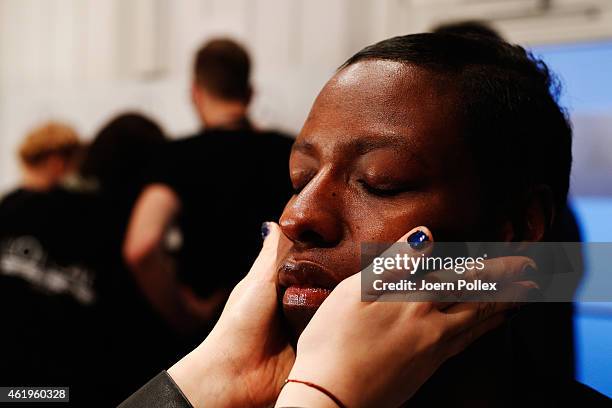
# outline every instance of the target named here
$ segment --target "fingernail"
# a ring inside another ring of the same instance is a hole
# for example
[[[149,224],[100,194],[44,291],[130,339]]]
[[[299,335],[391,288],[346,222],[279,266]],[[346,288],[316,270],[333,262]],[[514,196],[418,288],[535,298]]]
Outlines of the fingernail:
[[[429,239],[427,235],[423,232],[419,230],[417,230],[417,231],[411,234],[407,239],[407,241],[412,249],[416,249],[417,250],[423,248],[425,244]]]
[[[521,275],[521,278],[525,280],[536,281],[537,276],[538,278],[538,273],[537,269],[532,266],[534,265],[528,264],[523,268]]]
[[[268,235],[270,231],[268,224],[268,222],[263,222],[261,226],[261,235],[263,240],[265,240]]]

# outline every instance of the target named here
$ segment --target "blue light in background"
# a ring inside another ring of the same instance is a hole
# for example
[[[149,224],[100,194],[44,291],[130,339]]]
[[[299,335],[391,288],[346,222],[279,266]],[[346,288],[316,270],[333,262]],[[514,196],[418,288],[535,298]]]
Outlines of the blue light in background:
[[[577,379],[605,394],[612,397],[612,303],[597,304],[583,303],[576,305],[574,321],[575,334]],[[605,197],[573,199],[573,206],[582,229],[584,240],[591,242],[612,242],[612,198]],[[610,273],[610,270],[588,270],[585,284],[589,284],[589,274]],[[593,264],[587,257],[586,265]]]
[[[601,42],[544,46],[532,49],[535,55],[540,56],[560,78],[564,89],[560,101],[563,106],[574,112],[612,116],[612,41]],[[591,303],[577,304],[574,320],[575,334],[577,379],[605,394],[612,397],[612,303],[597,304]],[[612,197],[608,196],[573,197],[572,201],[583,235],[584,242],[612,242]],[[585,284],[594,283],[593,277],[603,273],[607,274],[612,272],[607,270],[587,270]],[[612,139],[612,129],[606,131]],[[587,257],[586,264],[590,265]]]
[[[595,112],[612,112],[612,42],[597,42],[595,43],[587,43],[566,45],[542,46],[531,49],[536,56],[540,56],[560,79],[564,90],[560,101],[562,105],[572,111]]]

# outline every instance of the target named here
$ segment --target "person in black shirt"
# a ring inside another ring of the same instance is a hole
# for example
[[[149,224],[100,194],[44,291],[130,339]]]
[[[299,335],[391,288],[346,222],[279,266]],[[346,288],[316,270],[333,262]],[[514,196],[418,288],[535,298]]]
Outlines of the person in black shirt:
[[[215,318],[231,289],[248,269],[257,254],[260,240],[258,231],[263,220],[277,220],[292,191],[287,170],[292,139],[278,132],[260,131],[254,127],[248,117],[248,109],[252,94],[249,56],[241,46],[230,40],[220,39],[209,42],[196,54],[192,99],[204,129],[195,136],[169,143],[161,152],[149,175],[150,184],[141,195],[133,212],[124,247],[124,256],[146,296],[159,313],[178,330],[184,332],[206,331]],[[176,262],[176,274],[169,268],[161,268],[170,259]],[[168,242],[175,255],[168,257]]]
[[[0,383],[17,386],[71,386],[71,401],[76,404],[95,391],[92,379],[102,372],[100,368],[101,342],[96,334],[99,317],[97,305],[99,298],[96,284],[97,270],[96,252],[101,250],[101,242],[95,209],[95,197],[57,187],[48,192],[20,189],[7,196],[0,205],[0,319],[7,325],[0,339],[0,358],[2,365],[0,372]]]
[[[84,236],[100,235],[102,242],[96,250],[99,254],[97,265],[97,289],[99,296],[97,326],[98,340],[101,344],[99,371],[108,372],[119,361],[129,361],[121,376],[106,377],[99,383],[111,392],[106,392],[107,406],[114,406],[129,393],[134,386],[151,375],[158,367],[171,363],[182,350],[173,338],[173,332],[158,316],[141,293],[122,257],[122,243],[133,206],[146,182],[142,172],[149,166],[151,157],[166,140],[164,132],[156,122],[140,113],[124,113],[112,119],[99,132],[90,146],[81,167],[81,176],[89,183],[95,185],[96,211],[92,218],[98,219],[99,229],[90,232],[84,231]],[[147,340],[154,336],[156,341]]]
[[[87,199],[57,187],[73,170],[81,147],[78,134],[69,126],[56,122],[48,122],[29,132],[20,146],[18,153],[23,175],[19,187],[5,195],[0,202],[0,318],[6,326],[0,341],[0,358],[2,365],[0,372],[0,383],[8,385],[53,385],[74,384],[78,379],[74,372],[84,368],[82,355],[88,351],[91,339],[88,335],[88,319],[91,315],[96,298],[94,283],[95,274],[90,265],[93,253],[77,233],[75,227],[91,214],[79,210],[86,206]]]
[[[122,259],[121,245],[131,208],[142,187],[141,169],[149,162],[149,154],[166,139],[160,128],[149,119],[137,114],[124,114],[113,119],[99,132],[83,157],[79,173],[72,184],[53,187],[48,190],[20,188],[7,195],[0,203],[0,318],[13,328],[0,338],[0,358],[3,362],[0,383],[8,385],[54,385],[71,387],[70,400],[76,406],[112,406],[126,397],[133,389],[155,373],[158,367],[170,364],[175,358],[171,335],[140,293]],[[109,376],[118,362],[129,362],[120,377]],[[154,335],[157,341],[142,341]],[[100,396],[101,388],[108,390]],[[97,395],[94,403],[91,395]]]

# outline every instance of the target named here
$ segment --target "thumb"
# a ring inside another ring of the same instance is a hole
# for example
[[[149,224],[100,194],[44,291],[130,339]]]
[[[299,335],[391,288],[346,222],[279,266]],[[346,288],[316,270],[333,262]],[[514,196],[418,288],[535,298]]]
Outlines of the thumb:
[[[277,270],[279,262],[282,261],[293,244],[282,232],[278,224],[274,222],[264,222],[262,225],[262,238],[264,239],[263,246],[259,254],[246,277],[252,279],[277,281]]]

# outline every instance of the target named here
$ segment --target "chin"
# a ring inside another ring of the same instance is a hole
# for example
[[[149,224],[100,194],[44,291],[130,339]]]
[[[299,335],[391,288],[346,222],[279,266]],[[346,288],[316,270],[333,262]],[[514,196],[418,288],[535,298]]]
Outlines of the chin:
[[[292,335],[297,340],[308,324],[314,315],[318,308],[319,307],[304,307],[287,305],[283,305],[283,314],[287,322]]]
[[[301,286],[290,286],[284,290],[282,298],[282,305],[283,313],[290,327],[296,338],[300,335],[312,318],[320,306],[332,291],[325,288]]]

